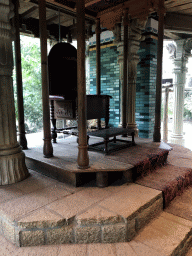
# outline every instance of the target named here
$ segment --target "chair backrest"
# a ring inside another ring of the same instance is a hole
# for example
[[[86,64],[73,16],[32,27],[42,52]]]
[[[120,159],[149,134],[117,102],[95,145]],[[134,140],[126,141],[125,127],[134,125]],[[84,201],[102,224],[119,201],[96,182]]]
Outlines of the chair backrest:
[[[77,95],[77,51],[75,47],[68,43],[62,43],[64,42],[56,44],[52,48],[48,56],[48,62],[49,84],[49,95],[62,96],[63,96],[65,100],[71,100],[76,99]]]

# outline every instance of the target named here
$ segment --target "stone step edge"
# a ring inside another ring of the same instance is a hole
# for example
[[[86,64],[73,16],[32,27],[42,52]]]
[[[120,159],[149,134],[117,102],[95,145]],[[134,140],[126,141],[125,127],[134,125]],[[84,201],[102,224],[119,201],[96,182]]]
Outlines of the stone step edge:
[[[149,172],[150,173],[152,172],[157,168],[167,164],[167,160],[169,152],[169,150],[161,149],[159,153],[160,154],[152,154],[150,155],[143,161],[138,162],[134,167],[135,171],[134,169],[133,181],[135,182],[138,178],[141,178],[147,176]],[[147,162],[145,161],[148,160]]]
[[[31,228],[20,227],[16,221],[12,222],[4,215],[0,214],[0,221],[1,227],[0,232],[4,237],[17,246],[22,247],[30,246],[49,245],[69,243],[80,244],[85,243],[109,243],[126,242],[130,241],[137,235],[140,230],[159,214],[163,211],[163,201],[162,192],[156,196],[156,197],[152,199],[150,205],[149,202],[139,208],[136,212],[127,218],[120,217],[115,223],[111,222],[102,223],[102,221],[95,223],[91,223],[83,224],[77,222],[77,216],[68,221],[65,221],[58,223],[58,226],[51,227],[39,227],[35,226]],[[115,217],[118,215],[114,213]]]
[[[171,251],[170,253],[164,251],[165,247],[168,245],[164,244],[164,247],[161,252],[163,255],[178,256],[182,256],[186,255],[186,254],[192,246],[192,221],[179,217],[176,215],[167,213],[164,211],[158,215],[153,221],[144,227],[140,233],[132,240],[134,241],[142,243],[153,249],[157,250],[157,252],[160,252],[160,248],[157,248],[156,243],[152,244],[147,242],[147,237],[146,233],[151,234],[150,229],[154,228],[154,224],[155,222],[159,222],[159,218],[165,218],[165,221],[166,220],[170,219],[170,222],[174,223],[172,225],[176,227],[176,223],[180,226],[174,233],[174,237],[178,238],[174,241],[177,241],[177,243],[173,242],[171,238],[170,244],[171,242],[174,247]],[[172,216],[173,217],[173,221],[171,221],[171,218],[167,218],[166,215]],[[181,231],[181,226],[183,226],[185,230],[185,232]],[[179,241],[178,237],[184,237]],[[165,224],[161,222],[161,223],[162,228]],[[163,237],[163,233],[161,229],[159,231],[161,232]],[[165,233],[167,233],[167,227],[165,227],[166,229]],[[144,239],[140,239],[143,235]],[[146,242],[143,240],[146,239]],[[162,244],[162,242],[159,243]]]

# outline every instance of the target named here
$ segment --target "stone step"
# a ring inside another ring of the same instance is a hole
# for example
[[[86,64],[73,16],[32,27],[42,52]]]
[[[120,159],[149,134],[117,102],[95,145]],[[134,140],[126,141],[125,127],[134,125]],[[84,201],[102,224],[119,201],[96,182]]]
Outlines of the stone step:
[[[148,174],[148,175],[137,180],[136,183],[145,186],[162,191],[163,192],[164,204],[164,208],[168,207],[170,203],[177,195],[181,195],[185,189],[186,188],[190,185],[192,184],[192,168],[180,167],[169,164],[166,164],[160,168],[156,168],[153,172]]]
[[[144,245],[161,253],[161,255],[166,256],[170,255],[171,256],[184,256],[190,248],[192,240],[192,222],[165,212],[163,212],[150,223],[136,236],[132,242],[138,242],[144,244]],[[141,253],[137,255],[142,255]]]
[[[44,188],[41,193],[38,189],[36,193],[37,199],[31,193],[0,204],[1,232],[7,239],[18,246],[24,247],[29,246],[50,245],[68,243],[80,244],[95,243],[113,243],[129,241],[135,237],[138,232],[156,216],[163,210],[163,203],[162,192],[136,184],[130,183],[117,187],[109,187],[104,189],[100,189],[96,187],[85,188],[74,193],[67,193],[56,200],[53,196],[54,186],[51,193],[50,187]],[[47,199],[43,199],[42,192]]]
[[[192,223],[183,219],[183,218],[173,216],[172,214],[165,213],[161,213],[160,215],[141,231],[139,235],[134,238],[131,242],[115,243],[108,244],[110,243],[74,244],[62,244],[56,245],[25,247],[17,247],[15,246],[0,235],[1,255],[10,255],[14,256],[23,255],[43,255],[74,256],[78,255],[87,256],[99,256],[103,255],[120,256],[169,256],[192,256],[192,250],[187,251],[191,242],[191,231]]]

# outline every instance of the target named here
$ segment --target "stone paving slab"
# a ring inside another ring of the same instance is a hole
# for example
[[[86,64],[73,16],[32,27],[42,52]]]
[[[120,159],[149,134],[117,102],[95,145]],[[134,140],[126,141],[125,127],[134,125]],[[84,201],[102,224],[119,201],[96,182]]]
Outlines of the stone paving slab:
[[[16,219],[12,222],[4,219],[5,216],[1,215],[0,221],[1,225],[0,234],[0,242],[1,246],[0,255],[5,256],[11,255],[15,256],[22,255],[54,256],[77,255],[99,255],[133,256],[137,255],[160,256],[171,255],[184,256],[191,243],[191,222],[168,213],[163,213],[148,224],[144,222],[144,227],[139,219],[144,220],[154,211],[161,198],[155,200],[152,205],[141,207],[140,218],[135,218],[133,222],[129,222],[130,226],[134,227],[137,232],[141,226],[140,234],[134,233],[131,242],[109,243],[105,242],[105,244],[101,243],[85,244],[77,244],[41,245],[45,243],[47,238],[44,233],[48,227],[55,231],[52,235],[54,239],[57,239],[57,232],[60,227],[65,227],[70,231],[71,227],[71,223],[62,222],[63,216],[54,209],[49,209],[49,205],[54,203],[60,200],[87,190],[87,187],[76,188],[59,182],[32,172],[31,178],[33,186],[27,180],[10,186],[5,186],[0,188],[0,206],[7,203],[34,193],[38,197],[38,192],[42,193],[46,193],[52,185],[58,187],[58,193],[54,193],[53,189],[49,198],[44,207],[40,207],[35,210],[30,210],[19,218],[21,219]],[[127,219],[125,217],[117,214],[118,208],[115,213],[112,210],[100,205],[101,201],[108,200],[118,194],[121,194],[127,185],[117,187],[112,187],[106,188],[105,197],[103,200],[102,195],[92,196],[96,202],[85,209],[85,211],[76,215],[76,218],[74,218],[75,228],[79,226],[86,227],[87,223],[91,222],[93,226],[98,224],[98,219],[102,223],[106,224],[105,229],[101,227],[101,232],[105,232],[106,237],[113,239],[113,237],[108,236],[108,230],[118,231],[125,227],[121,224]],[[32,244],[28,243],[28,245],[32,245],[35,239],[39,242],[39,246],[24,247],[20,248],[7,241],[2,235],[6,235],[11,242],[15,236],[15,231],[20,231],[26,227],[25,232],[20,238],[21,242],[23,238],[28,238],[28,242],[32,240]],[[30,232],[34,226],[36,229],[34,235],[30,236]],[[61,236],[66,237],[66,229],[64,228]],[[110,219],[115,225],[108,226]],[[178,159],[183,155],[178,151]],[[16,223],[20,223],[21,226],[16,228]],[[92,209],[95,209],[98,214],[95,214]],[[192,255],[190,250],[188,256]],[[28,200],[28,205],[32,202]],[[66,239],[70,240],[69,235]],[[116,224],[119,225],[114,228]],[[38,182],[37,186],[34,185]],[[57,229],[55,225],[58,225]],[[48,221],[47,216],[50,220]]]
[[[42,175],[32,172],[29,179],[14,185],[1,187],[0,192],[0,198],[4,194],[9,186],[9,195],[12,188],[13,194],[17,190],[15,197],[8,196],[7,200],[0,202],[0,213],[1,233],[9,240],[13,243],[19,246],[29,246],[64,243],[108,243],[123,242],[131,240],[137,233],[141,227],[145,226],[152,218],[162,211],[163,203],[162,192],[135,184],[129,183],[119,186],[112,186],[104,188],[92,187],[88,187],[74,188],[69,185],[51,179],[47,177],[43,179]]]
[[[186,219],[192,221],[192,203],[191,205],[192,199],[192,187],[189,187],[189,188],[185,190],[183,194],[178,197],[177,197],[171,202],[170,206],[165,209],[166,212],[170,213],[175,215]]]
[[[140,242],[150,247],[162,252],[166,255],[186,255],[184,254],[188,249],[191,244],[192,238],[192,222],[186,220],[175,216],[168,213],[162,212],[160,216],[152,221],[149,225],[145,227],[143,231],[142,230],[135,239],[135,240]]]

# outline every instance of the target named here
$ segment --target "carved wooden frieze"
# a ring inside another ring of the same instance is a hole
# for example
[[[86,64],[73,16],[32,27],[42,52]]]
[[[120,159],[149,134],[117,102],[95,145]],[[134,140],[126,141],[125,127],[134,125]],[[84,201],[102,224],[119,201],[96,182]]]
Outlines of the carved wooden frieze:
[[[158,10],[159,5],[158,7],[159,1],[157,0],[142,0],[144,1],[136,0],[131,0],[119,5],[115,7],[110,8],[99,13],[98,12],[97,18],[100,18],[101,23],[102,27],[106,27],[109,30],[114,30],[116,25],[116,23],[120,23],[122,19],[123,15],[125,9],[128,9],[129,18],[134,19],[138,18],[137,19],[145,21],[149,14],[153,12]]]

